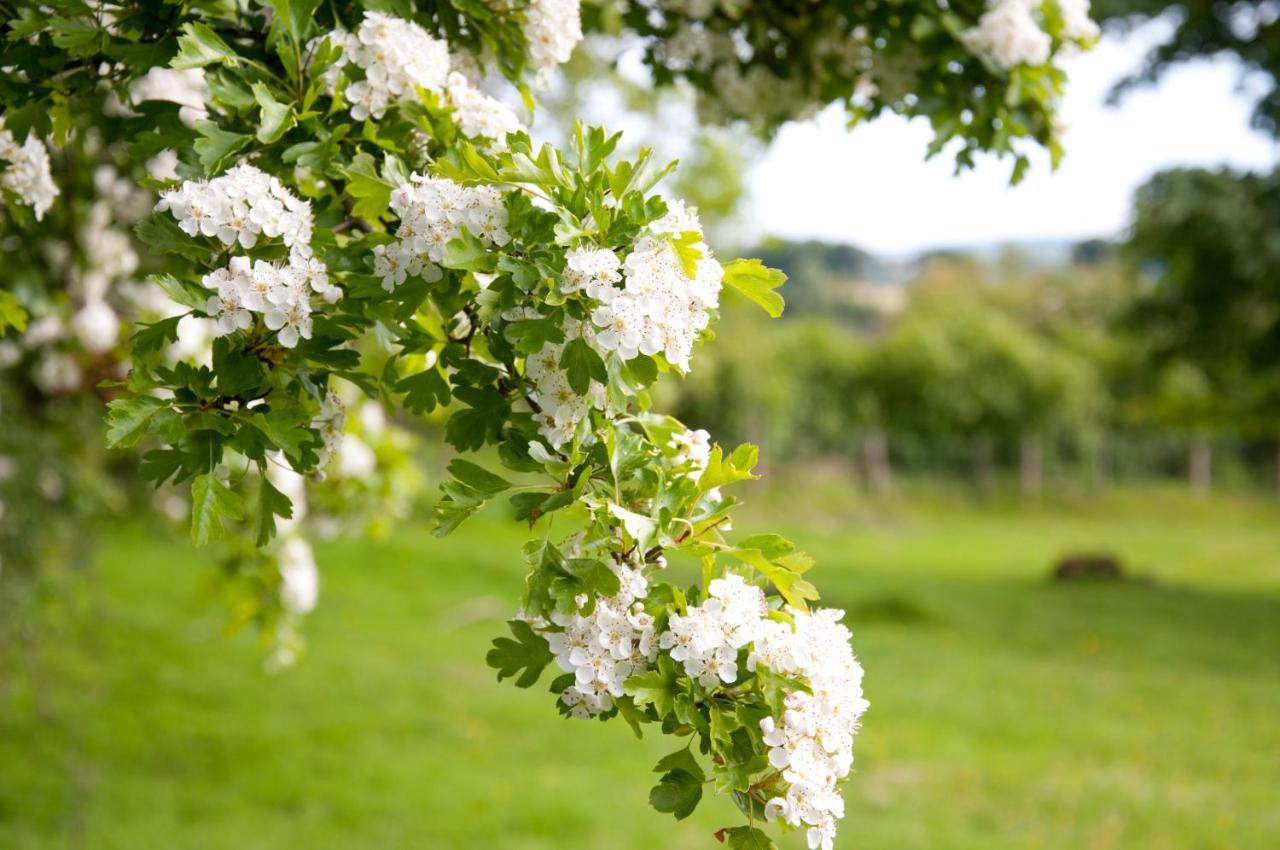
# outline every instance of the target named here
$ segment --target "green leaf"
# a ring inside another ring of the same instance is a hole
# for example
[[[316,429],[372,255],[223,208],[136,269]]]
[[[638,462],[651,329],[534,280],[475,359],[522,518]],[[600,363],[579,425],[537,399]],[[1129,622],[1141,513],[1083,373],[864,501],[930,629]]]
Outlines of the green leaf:
[[[12,328],[21,333],[25,331],[27,325],[28,315],[13,293],[6,291],[0,291],[0,337],[4,334],[7,329]]]
[[[700,781],[705,779],[705,774],[692,752],[691,747],[685,747],[661,759],[654,768],[654,772],[663,773],[678,770],[682,770],[694,776]]]
[[[108,405],[107,423],[108,427],[107,437],[108,445],[113,448],[125,448],[133,445],[145,434],[152,419],[159,411],[168,407],[168,401],[150,396],[138,396],[130,398],[113,399]]]
[[[434,507],[433,514],[435,521],[433,532],[436,537],[444,537],[451,533],[467,519],[486,505],[488,500],[485,496],[453,480],[447,480],[441,484],[442,497]]]
[[[651,518],[624,508],[614,503],[609,503],[608,507],[611,514],[622,521],[623,527],[628,535],[641,547],[645,546],[656,530],[657,523]]]
[[[91,19],[60,17],[53,17],[49,22],[49,29],[53,32],[52,40],[55,45],[75,56],[91,56],[100,50],[100,38],[105,32]]]
[[[686,818],[695,810],[702,797],[702,779],[684,770],[678,769],[666,773],[655,787],[650,790],[649,801],[653,808],[660,812],[673,814],[679,820]]]
[[[178,337],[178,326],[182,316],[175,316],[149,324],[139,323],[139,327],[132,339],[135,353],[139,354],[159,350],[167,344],[176,341]]]
[[[515,639],[501,637],[493,640],[493,647],[486,656],[486,663],[498,671],[498,681],[515,676],[516,687],[527,688],[536,683],[543,670],[554,658],[545,639],[535,633],[529,624],[521,620],[511,620],[508,624]]]
[[[608,375],[604,361],[583,337],[578,337],[566,343],[559,364],[566,372],[568,383],[576,394],[585,395],[588,391],[593,380],[603,384],[607,383]]]
[[[308,414],[300,406],[287,404],[273,405],[265,413],[255,412],[250,419],[251,423],[291,460],[297,462],[301,460],[303,445],[313,440],[313,432],[305,425],[309,420]]]
[[[435,507],[436,526],[435,531],[436,536],[444,536],[452,532],[464,521],[487,504],[492,497],[512,486],[509,482],[474,463],[461,459],[454,459],[449,465],[448,470],[453,477],[441,485],[443,496]]]
[[[659,655],[656,668],[646,673],[628,678],[624,684],[625,691],[637,705],[652,704],[660,720],[673,712],[676,698],[681,691],[679,672],[674,661],[665,655]]]
[[[560,315],[553,313],[552,315],[538,319],[519,320],[508,324],[504,332],[506,337],[515,343],[518,352],[526,356],[537,354],[548,343],[558,343],[564,340],[564,327]]]
[[[239,134],[221,129],[215,121],[201,120],[196,125],[200,137],[195,141],[193,146],[201,165],[207,173],[214,174],[222,170],[222,165],[226,159],[246,146],[251,140],[252,136]]]
[[[477,237],[469,232],[464,231],[461,236],[448,242],[446,246],[442,265],[448,268],[472,271],[491,272],[497,268],[497,255]]]
[[[243,499],[217,478],[213,472],[207,472],[195,477],[192,482],[192,510],[191,533],[194,543],[198,546],[203,545],[210,540],[220,538],[225,533],[224,520],[238,520],[243,518]]]
[[[564,559],[560,566],[562,574],[552,581],[551,589],[558,602],[558,609],[565,613],[588,613],[593,610],[596,599],[616,595],[620,589],[620,579],[604,562],[591,558]],[[588,600],[586,606],[579,606],[577,600],[584,594]]]
[[[671,234],[670,241],[673,249],[677,255],[686,278],[693,279],[697,276],[697,265],[704,255],[698,244],[702,242],[702,234],[696,231],[685,231],[678,234]]]
[[[739,259],[724,265],[724,283],[735,289],[762,308],[773,318],[781,317],[785,304],[784,299],[775,290],[787,280],[787,276],[780,270],[768,268],[758,259]]]
[[[735,557],[754,568],[772,583],[791,607],[801,610],[807,610],[807,601],[819,599],[819,595],[814,585],[801,577],[800,572],[789,566],[785,560],[771,560],[758,549],[737,548],[725,550],[725,554]],[[804,569],[808,568],[813,562],[805,558]]]
[[[309,29],[315,12],[321,0],[270,0],[270,4],[277,19],[283,22],[287,31],[295,43],[300,44]]]
[[[387,211],[393,186],[378,174],[375,161],[370,154],[362,152],[353,159],[351,166],[339,169],[347,181],[345,193],[356,200],[351,212],[357,217],[371,221],[375,221]]]
[[[158,213],[137,223],[134,228],[134,232],[143,243],[159,253],[173,253],[188,259],[200,261],[207,261],[211,252],[209,248],[196,242],[193,237],[187,235],[167,213]]]
[[[719,830],[715,836],[727,845],[730,850],[776,850],[776,846],[772,839],[765,833],[757,828],[744,826]]]
[[[438,368],[434,367],[405,377],[395,383],[393,391],[405,394],[402,404],[413,413],[429,413],[438,406],[442,406],[449,403],[451,395],[448,381]]]
[[[448,466],[448,471],[455,478],[478,492],[491,497],[513,486],[508,481],[476,464],[460,458],[452,460]]]
[[[525,581],[524,607],[529,613],[548,614],[553,604],[550,591],[552,579],[561,571],[563,556],[549,539],[540,538],[526,542],[522,548],[524,559],[529,568]]]
[[[179,51],[170,63],[171,67],[181,70],[202,67],[217,63],[238,64],[241,58],[224,40],[205,24],[196,22],[188,22],[182,26],[182,35],[178,38]]]
[[[185,477],[181,473],[186,465],[187,456],[179,449],[157,449],[147,452],[142,458],[138,469],[140,477],[144,480],[153,482],[157,487],[173,476],[177,476],[176,481],[180,481]]]
[[[279,490],[264,476],[260,481],[259,506],[255,545],[259,547],[266,545],[276,534],[276,515],[286,520],[293,516],[292,504],[289,498]]]
[[[770,532],[748,536],[737,543],[737,548],[746,549],[759,549],[766,558],[775,559],[793,552],[795,548],[794,543],[779,535]]]
[[[216,339],[213,346],[213,368],[216,374],[219,393],[224,396],[244,396],[259,387],[264,377],[262,363],[256,355],[239,347],[233,347],[228,337],[224,336]]]
[[[510,409],[506,398],[495,388],[458,387],[454,395],[470,407],[455,412],[446,423],[446,440],[461,452],[479,449],[488,442],[497,442]]]
[[[205,311],[210,294],[209,290],[196,284],[181,281],[170,274],[153,274],[148,277],[148,282],[158,286],[177,304],[199,311]]]
[[[698,487],[701,492],[706,492],[712,489],[743,480],[751,480],[759,478],[751,472],[758,460],[758,448],[751,444],[740,444],[728,457],[724,457],[722,448],[717,444],[713,448],[706,467],[699,480]]]
[[[252,87],[254,98],[261,108],[261,124],[256,136],[259,142],[266,144],[275,142],[296,124],[296,118],[290,105],[275,100],[270,91],[263,82],[255,82]]]

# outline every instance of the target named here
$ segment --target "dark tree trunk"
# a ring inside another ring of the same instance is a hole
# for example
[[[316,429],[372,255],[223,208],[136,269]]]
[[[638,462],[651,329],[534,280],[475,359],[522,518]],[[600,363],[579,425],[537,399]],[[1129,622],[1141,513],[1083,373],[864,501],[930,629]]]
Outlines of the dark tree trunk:
[[[1024,436],[1020,442],[1019,475],[1020,489],[1023,497],[1029,499],[1037,499],[1041,496],[1043,483],[1043,444],[1039,436]]]
[[[869,431],[863,435],[861,451],[864,482],[869,492],[876,495],[887,494],[891,488],[891,467],[886,436],[881,431]]]
[[[993,492],[995,483],[994,460],[994,446],[990,437],[982,436],[974,438],[972,446],[975,483],[980,493],[987,496]]]
[[[1280,497],[1280,439],[1277,439],[1276,446],[1275,465],[1274,469],[1276,494]]]
[[[1208,492],[1212,485],[1212,448],[1207,438],[1198,437],[1193,440],[1190,449],[1188,467],[1188,475],[1190,486],[1198,492]]]
[[[1111,444],[1105,436],[1100,437],[1092,458],[1092,475],[1094,488],[1100,491],[1108,489],[1110,485],[1113,471],[1113,453]]]

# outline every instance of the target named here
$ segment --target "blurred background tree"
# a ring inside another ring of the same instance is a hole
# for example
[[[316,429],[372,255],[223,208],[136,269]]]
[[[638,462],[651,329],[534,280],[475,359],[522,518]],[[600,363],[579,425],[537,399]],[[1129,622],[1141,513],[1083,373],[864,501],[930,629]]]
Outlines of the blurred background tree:
[[[1239,60],[1242,77],[1248,75],[1258,82],[1261,90],[1253,115],[1254,126],[1274,135],[1280,135],[1280,18],[1273,0],[1238,0],[1231,2],[1216,0],[1098,0],[1093,6],[1093,15],[1106,29],[1125,31],[1157,19],[1171,27],[1171,34],[1148,52],[1141,70],[1120,81],[1112,95],[1117,100],[1136,87],[1153,83],[1175,66],[1194,60],[1225,55]]]

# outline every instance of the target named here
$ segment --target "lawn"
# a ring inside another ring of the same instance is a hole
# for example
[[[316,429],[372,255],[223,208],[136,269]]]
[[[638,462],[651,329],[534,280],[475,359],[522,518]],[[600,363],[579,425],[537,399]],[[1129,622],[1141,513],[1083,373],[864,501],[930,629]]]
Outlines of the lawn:
[[[652,736],[637,742],[624,725],[562,720],[542,686],[525,692],[495,682],[482,657],[519,591],[519,530],[496,518],[480,519],[444,541],[415,526],[386,541],[325,546],[323,604],[308,622],[309,652],[298,669],[266,676],[252,638],[222,635],[222,612],[201,593],[207,566],[184,545],[137,522],[104,533],[98,559],[84,577],[24,619],[26,638],[0,646],[0,849],[87,848],[242,850],[261,848],[457,848],[637,850],[714,847],[713,829],[736,821],[729,801],[710,797],[690,819],[678,824],[646,807],[651,765],[672,746]],[[1122,493],[1080,505],[971,507],[946,499],[913,499],[873,508],[817,491],[764,498],[755,514],[781,517],[784,530],[820,559],[814,575],[829,603],[847,608],[871,701],[839,846],[899,850],[1082,850],[1272,850],[1280,840],[1280,505],[1243,499],[1198,500],[1167,492]],[[1066,551],[1115,551],[1140,580],[1056,585],[1044,580],[1053,559]]]

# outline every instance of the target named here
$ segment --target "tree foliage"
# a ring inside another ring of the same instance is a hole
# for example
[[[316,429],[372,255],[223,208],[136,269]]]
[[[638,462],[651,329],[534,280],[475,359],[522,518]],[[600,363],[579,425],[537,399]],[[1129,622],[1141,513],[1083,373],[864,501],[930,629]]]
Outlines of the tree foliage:
[[[564,148],[534,140],[513,108],[482,90],[485,69],[498,72],[530,111],[536,87],[582,37],[577,3],[556,0],[517,4],[275,1],[250,3],[168,4],[13,3],[0,40],[0,93],[8,154],[24,167],[4,173],[5,227],[38,233],[57,188],[44,179],[46,149],[113,156],[127,184],[159,193],[160,203],[131,223],[159,309],[137,314],[126,379],[112,384],[106,435],[116,447],[142,450],[141,476],[189,492],[193,541],[225,540],[250,567],[244,574],[269,609],[301,614],[316,604],[316,567],[299,528],[309,489],[336,465],[360,481],[374,461],[347,448],[349,396],[362,394],[361,429],[374,430],[373,410],[444,411],[446,441],[459,453],[485,453],[451,463],[435,517],[443,535],[492,502],[507,501],[531,530],[523,604],[488,659],[500,676],[529,688],[554,660],[563,672],[550,683],[561,712],[659,729],[688,745],[659,764],[652,805],[683,818],[700,802],[704,781],[732,798],[749,823],[721,831],[733,847],[771,846],[754,823],[766,817],[806,832],[810,846],[831,847],[858,720],[867,705],[840,611],[817,608],[810,559],[777,534],[730,537],[736,489],[756,476],[756,447],[725,449],[653,408],[651,389],[661,374],[683,374],[717,316],[722,286],[778,316],[784,275],[752,259],[721,264],[704,238],[696,212],[656,189],[672,168],[645,150],[618,156],[619,135],[576,123]],[[854,121],[888,110],[930,118],[940,146],[956,140],[961,165],[981,150],[1013,155],[1020,176],[1028,141],[1060,153],[1051,118],[1063,75],[1051,62],[1059,48],[1092,40],[1087,19],[1070,21],[1063,3],[1013,9],[1035,49],[1012,58],[981,7],[851,7],[841,4],[714,4],[704,13],[635,2],[589,10],[587,27],[637,35],[660,86],[682,77],[764,132],[831,100],[844,101]],[[687,69],[674,65],[682,27],[743,47]],[[665,577],[668,557],[698,563],[701,580],[685,587]],[[26,325],[28,301],[4,300],[5,327]],[[275,622],[253,606],[244,619]]]

